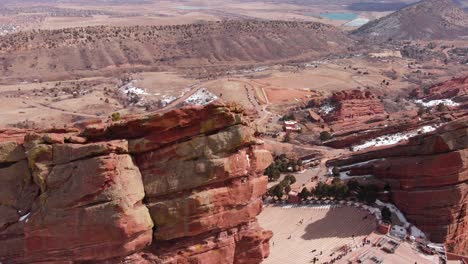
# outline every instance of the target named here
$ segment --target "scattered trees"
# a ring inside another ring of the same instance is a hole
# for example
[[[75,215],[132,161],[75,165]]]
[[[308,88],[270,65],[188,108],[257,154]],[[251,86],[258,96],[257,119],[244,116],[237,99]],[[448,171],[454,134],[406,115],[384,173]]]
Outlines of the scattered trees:
[[[296,179],[294,175],[290,174],[286,175],[284,179],[283,180],[283,181],[287,181],[290,184],[294,184],[296,181]]]
[[[391,216],[392,214],[389,208],[385,206],[381,210],[382,220],[386,222],[391,222]]]
[[[336,179],[329,185],[322,182],[319,182],[315,189],[311,191],[312,194],[319,198],[329,197],[333,197],[338,199],[342,199],[348,197],[350,193],[349,188],[338,179]]]
[[[304,187],[299,194],[299,197],[302,199],[300,200],[305,200],[311,196],[313,194],[305,187]]]
[[[281,173],[276,163],[272,163],[269,167],[267,167],[264,173],[266,175],[267,175],[270,182],[277,181],[280,177]]]
[[[269,181],[277,181],[279,178],[281,173],[292,172],[296,172],[301,170],[302,166],[302,160],[293,158],[288,158],[286,155],[282,154],[283,155],[276,156],[274,162],[265,170],[264,174],[268,176],[269,177]]]
[[[347,182],[347,186],[350,191],[357,191],[358,187],[359,189],[359,183],[354,179],[352,179]]]
[[[296,182],[296,178],[292,175],[287,175],[280,183],[272,187],[268,190],[268,195],[273,197],[277,197],[280,201],[281,200],[283,196],[289,194],[291,191],[291,187],[290,185]]]
[[[357,198],[361,201],[370,204],[375,202],[377,198],[377,194],[378,188],[376,185],[369,185],[365,186],[360,186],[359,190],[357,194]]]

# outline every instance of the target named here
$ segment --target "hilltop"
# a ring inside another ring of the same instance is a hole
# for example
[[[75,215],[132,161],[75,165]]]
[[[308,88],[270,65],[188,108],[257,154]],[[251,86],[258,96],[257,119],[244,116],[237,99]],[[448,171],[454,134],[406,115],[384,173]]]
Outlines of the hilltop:
[[[112,70],[126,68],[152,69],[163,66],[176,67],[197,67],[269,62],[304,57],[314,57],[342,51],[349,45],[350,39],[338,29],[332,26],[319,23],[305,22],[262,21],[224,21],[182,25],[158,26],[108,27],[103,26],[54,30],[38,30],[7,35],[0,38],[0,73],[4,76],[15,77],[28,76],[32,78],[65,77],[81,74],[101,74],[100,70]]]
[[[379,19],[373,21],[357,29],[353,34],[359,36],[373,37],[378,40],[385,41],[389,39],[406,40],[416,40],[421,39],[426,40],[459,38],[457,37],[468,35],[468,15],[451,0],[423,0]]]

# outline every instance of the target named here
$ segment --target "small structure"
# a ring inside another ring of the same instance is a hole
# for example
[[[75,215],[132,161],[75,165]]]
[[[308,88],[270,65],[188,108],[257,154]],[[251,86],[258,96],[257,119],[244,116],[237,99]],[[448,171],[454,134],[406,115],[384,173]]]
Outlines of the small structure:
[[[391,254],[395,253],[396,249],[400,246],[400,243],[393,240],[389,240],[382,248],[382,250],[386,252]]]
[[[381,223],[379,223],[377,227],[377,231],[381,233],[382,234],[388,234],[389,230],[390,232],[391,225],[387,223],[383,222]]]
[[[393,225],[390,230],[390,234],[395,237],[397,237],[401,239],[403,239],[405,238],[407,234],[407,230],[403,227],[398,225]]]
[[[290,193],[289,191],[288,198],[288,203],[293,204],[298,204],[300,202],[300,198],[298,192],[292,191]]]
[[[298,125],[297,121],[284,121],[284,128],[285,132],[297,132],[301,130],[300,126]]]

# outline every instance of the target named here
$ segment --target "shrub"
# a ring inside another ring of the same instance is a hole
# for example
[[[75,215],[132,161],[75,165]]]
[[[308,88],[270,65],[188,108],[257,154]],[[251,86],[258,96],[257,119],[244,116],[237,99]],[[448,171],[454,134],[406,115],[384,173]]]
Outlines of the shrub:
[[[437,106],[437,110],[440,112],[447,112],[449,109],[445,104],[441,103],[440,102]]]
[[[283,180],[284,181],[286,181],[290,184],[294,184],[296,181],[296,179],[294,175],[289,174],[288,176],[287,174]]]
[[[112,113],[111,117],[112,121],[117,122],[115,121],[119,121],[121,120],[121,116],[120,113],[116,112],[114,113]]]
[[[340,174],[340,169],[337,167],[333,167],[332,170],[332,174],[336,177],[338,177]]]
[[[270,188],[268,192],[270,196],[275,197],[276,197],[280,200],[282,199],[284,191],[284,187],[279,184],[276,185]]]
[[[352,179],[348,181],[347,185],[350,191],[355,191],[359,188],[359,184],[356,180]]]
[[[267,167],[264,173],[266,175],[267,175],[270,182],[275,181],[276,181],[280,178],[280,174],[281,174],[279,169],[278,168],[275,163],[273,163],[268,167]]]
[[[322,141],[326,141],[332,138],[332,135],[327,131],[322,131],[320,134],[320,140]]]
[[[391,216],[392,214],[389,208],[385,206],[381,210],[382,220],[387,222],[391,222]]]
[[[299,196],[301,199],[302,200],[306,200],[311,194],[309,190],[305,187],[304,187],[299,194]]]
[[[371,204],[375,202],[377,198],[377,193],[378,189],[376,185],[370,185],[366,186],[362,186],[358,192],[358,194],[357,196],[360,201],[365,202],[369,204]]]

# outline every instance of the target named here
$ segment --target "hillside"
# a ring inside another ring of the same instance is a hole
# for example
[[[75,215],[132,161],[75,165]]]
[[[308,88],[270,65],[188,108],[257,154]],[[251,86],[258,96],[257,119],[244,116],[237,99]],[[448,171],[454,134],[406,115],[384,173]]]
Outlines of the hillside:
[[[424,0],[400,10],[384,17],[371,22],[361,27],[352,33],[356,35],[375,38],[377,40],[385,41],[389,39],[406,40],[414,40],[421,39],[425,40],[442,39],[450,39],[468,35],[468,16],[462,9],[458,8],[452,0]]]
[[[29,76],[33,78],[45,79],[77,74],[98,74],[100,70],[114,70],[118,68],[151,68],[163,66],[192,67],[231,65],[275,61],[300,57],[313,57],[343,50],[350,44],[349,38],[335,27],[318,23],[285,22],[271,21],[225,21],[218,22],[173,26],[97,27],[75,28],[71,29],[23,32],[0,37],[0,75],[11,77]]]

